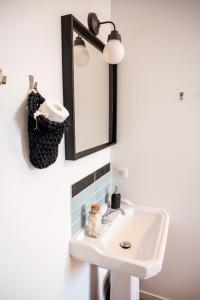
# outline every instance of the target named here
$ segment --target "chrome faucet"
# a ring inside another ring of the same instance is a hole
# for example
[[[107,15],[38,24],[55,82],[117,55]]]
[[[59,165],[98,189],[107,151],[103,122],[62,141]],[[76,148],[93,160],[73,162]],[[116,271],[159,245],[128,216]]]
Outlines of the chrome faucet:
[[[110,221],[106,221],[105,218],[111,214],[117,211],[121,212],[122,215],[125,215],[126,214],[124,210],[125,209],[120,208],[116,209],[112,209],[109,205],[109,201],[108,204],[108,206],[106,211],[103,215],[102,218],[102,222],[103,224],[107,222],[108,222]]]

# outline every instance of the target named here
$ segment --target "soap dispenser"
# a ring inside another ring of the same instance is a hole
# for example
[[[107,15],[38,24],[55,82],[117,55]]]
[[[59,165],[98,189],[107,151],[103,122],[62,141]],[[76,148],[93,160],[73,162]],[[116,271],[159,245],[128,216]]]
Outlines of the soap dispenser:
[[[118,191],[118,187],[116,185],[115,190],[111,197],[111,209],[119,209],[120,207],[121,199],[121,195]]]

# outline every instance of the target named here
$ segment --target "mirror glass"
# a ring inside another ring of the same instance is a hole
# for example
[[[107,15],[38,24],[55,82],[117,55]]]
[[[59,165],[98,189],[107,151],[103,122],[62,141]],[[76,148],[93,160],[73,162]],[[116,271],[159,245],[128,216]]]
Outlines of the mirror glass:
[[[74,96],[75,118],[75,142],[76,152],[80,152],[109,142],[109,72],[108,65],[103,58],[102,52],[86,41],[84,40],[87,49],[89,53],[89,60],[87,64],[81,67],[74,64]],[[73,40],[77,38],[77,33],[73,31]]]

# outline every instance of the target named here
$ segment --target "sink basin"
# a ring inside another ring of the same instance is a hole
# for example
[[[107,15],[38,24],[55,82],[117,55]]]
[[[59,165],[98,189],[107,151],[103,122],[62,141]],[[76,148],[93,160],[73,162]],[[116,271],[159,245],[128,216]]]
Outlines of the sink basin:
[[[106,224],[102,224],[102,233],[99,239],[88,237],[85,229],[82,230],[73,237],[70,241],[70,252],[72,256],[80,260],[102,267],[128,275],[143,279],[149,278],[156,275],[161,271],[166,244],[169,222],[169,217],[168,213],[161,209],[136,205],[132,204],[127,201],[124,201],[122,207],[125,211],[127,215],[123,215],[119,212],[116,212],[110,215],[106,220],[111,221]],[[127,249],[122,248],[119,243],[123,241],[128,241],[131,243],[131,247]]]

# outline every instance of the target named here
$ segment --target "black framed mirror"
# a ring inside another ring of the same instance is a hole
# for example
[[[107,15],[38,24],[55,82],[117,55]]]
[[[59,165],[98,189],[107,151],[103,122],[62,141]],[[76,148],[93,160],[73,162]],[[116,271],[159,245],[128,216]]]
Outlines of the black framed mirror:
[[[71,126],[65,134],[65,155],[67,160],[75,160],[110,146],[116,143],[117,107],[117,65],[110,65],[105,62],[102,54],[105,44],[94,35],[81,23],[72,15],[61,16],[62,34],[62,63],[63,85],[63,102],[70,114]],[[74,41],[79,35],[84,41],[89,52],[90,58],[89,63],[85,66],[80,68],[75,65],[74,52]]]

